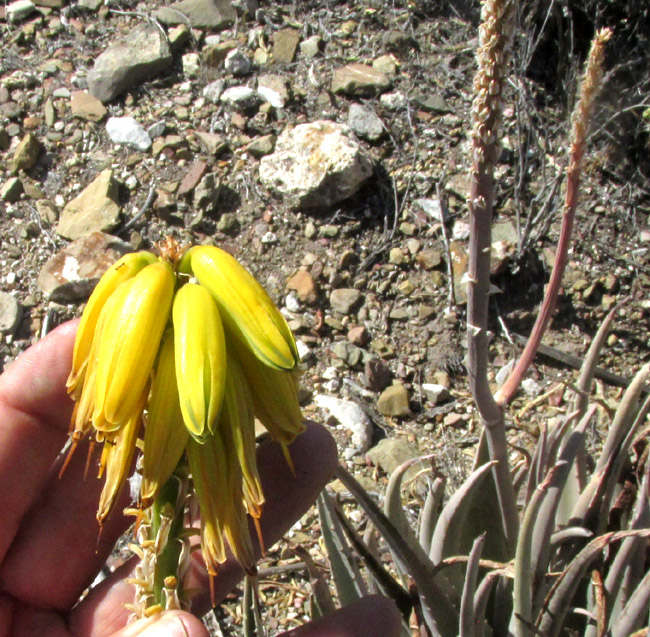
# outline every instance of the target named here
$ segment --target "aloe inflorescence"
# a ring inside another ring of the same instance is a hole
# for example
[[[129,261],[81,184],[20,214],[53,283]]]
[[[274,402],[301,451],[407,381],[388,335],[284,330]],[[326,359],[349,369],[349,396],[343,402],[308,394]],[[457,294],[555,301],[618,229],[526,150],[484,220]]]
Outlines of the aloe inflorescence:
[[[227,545],[249,575],[255,573],[255,560],[246,514],[254,519],[262,545],[259,523],[264,499],[255,459],[255,418],[259,419],[274,440],[281,444],[291,465],[288,446],[303,429],[295,372],[298,357],[295,342],[286,322],[260,284],[228,253],[214,246],[196,246],[184,251],[172,239],[160,245],[160,258],[146,251],[125,255],[103,275],[84,309],[74,348],[72,368],[66,387],[76,403],[71,422],[72,451],[87,435],[94,442],[103,444],[98,475],[106,477],[96,518],[101,526],[111,512],[131,471],[137,447],[142,447],[140,469],[142,476],[138,514],[142,564],[136,577],[144,608],[161,603],[162,590],[166,592],[167,607],[175,607],[177,568],[156,573],[157,560],[170,562],[166,539],[183,530],[182,520],[191,483],[201,512],[201,545],[208,573],[213,577],[226,559]],[[184,561],[187,552],[176,547],[173,562]]]

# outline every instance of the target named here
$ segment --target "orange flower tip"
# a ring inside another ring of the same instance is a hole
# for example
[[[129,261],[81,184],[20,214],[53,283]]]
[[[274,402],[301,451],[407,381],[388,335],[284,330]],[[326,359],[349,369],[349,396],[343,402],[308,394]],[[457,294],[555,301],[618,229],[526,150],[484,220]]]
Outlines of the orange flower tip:
[[[215,594],[214,581],[215,576],[216,578],[216,573],[208,566],[209,580],[209,585],[211,605],[213,609],[216,608]]]
[[[78,443],[73,439],[68,452],[61,468],[59,472],[58,477],[60,479],[62,478],[71,460],[72,456],[78,445]]]
[[[254,517],[253,520],[257,535],[260,551],[262,558],[266,556],[265,546],[261,526],[258,517]]]
[[[83,481],[86,482],[89,471],[91,461],[92,457],[96,444],[94,440],[91,440],[89,444],[87,456],[85,466],[84,468]]]
[[[281,443],[283,454],[291,472],[294,477],[297,477],[295,467],[291,457],[289,449],[287,444]]]

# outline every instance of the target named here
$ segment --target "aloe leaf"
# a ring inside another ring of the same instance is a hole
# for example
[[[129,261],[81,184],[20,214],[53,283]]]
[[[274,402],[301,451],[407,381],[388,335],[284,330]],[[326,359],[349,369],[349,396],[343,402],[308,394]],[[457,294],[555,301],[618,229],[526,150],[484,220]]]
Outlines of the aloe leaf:
[[[331,496],[324,490],[317,499],[317,505],[321,526],[321,530],[329,559],[333,577],[341,606],[345,606],[364,596],[367,592],[363,578],[353,559],[348,555],[349,549],[345,541],[342,529],[333,504]]]
[[[494,585],[503,574],[499,571],[495,570],[487,573],[477,588],[474,599],[474,620],[475,622],[474,637],[483,637],[485,630],[486,622],[485,618],[488,601]]]
[[[359,536],[343,512],[337,508],[337,515],[349,541],[374,579],[381,593],[393,600],[402,614],[404,621],[408,624],[413,608],[413,601],[407,590],[401,586],[391,574],[385,569],[381,563]]]
[[[642,386],[650,371],[650,365],[645,365],[634,378],[623,398],[615,416],[593,475],[577,502],[571,517],[571,522],[583,525],[597,532],[601,532],[605,525],[613,492],[625,460],[627,452],[636,432],[650,409],[650,395],[646,399],[641,408],[637,409],[639,396],[643,388]]]
[[[515,571],[513,595],[513,614],[511,622],[511,630],[516,637],[530,637],[534,634],[531,628],[533,616],[533,589],[535,573],[533,569],[533,538],[535,526],[539,516],[541,508],[551,486],[556,480],[556,476],[563,471],[568,475],[568,469],[566,461],[559,461],[549,472],[544,480],[537,486],[527,507],[520,529],[515,557]],[[549,516],[550,520],[554,520],[554,516]],[[544,524],[545,531],[549,524]]]
[[[480,496],[473,498],[472,505],[466,517],[465,534],[466,541],[457,553],[462,554],[468,554],[474,539],[487,530],[487,534],[483,550],[483,557],[497,562],[509,561],[512,557],[508,550],[501,512],[501,507],[496,488],[493,473],[488,480],[484,481],[480,491]],[[472,469],[474,471],[491,460],[485,428],[482,429]]]
[[[588,349],[584,359],[576,385],[577,391],[571,408],[577,410],[580,415],[584,414],[587,407],[589,394],[590,394],[599,355],[604,344],[612,322],[617,312],[626,301],[623,301],[611,309],[604,319],[597,331]]]
[[[445,637],[458,634],[458,612],[450,596],[452,592],[448,584],[440,574],[436,574],[433,564],[422,562],[364,489],[343,467],[339,466],[334,474],[354,496],[400,561],[404,570],[410,574],[414,581],[420,598],[425,621],[432,635],[441,635]]]
[[[595,535],[591,531],[582,527],[568,527],[552,534],[550,540],[551,546],[555,548],[569,541],[577,539],[587,539]]]
[[[632,537],[624,540],[609,569],[605,582],[607,604],[610,611],[610,623],[615,623],[620,612],[626,601],[627,593],[634,585],[630,572],[635,564],[639,565],[644,563],[645,543],[643,539],[636,537]],[[637,500],[632,519],[629,526],[630,529],[650,528],[650,464],[637,496]]]
[[[266,633],[264,626],[262,622],[259,604],[259,590],[257,577],[253,576],[247,576],[245,580],[243,602],[243,633],[244,637],[265,637]]]
[[[488,462],[477,470],[472,472],[462,485],[456,490],[442,510],[431,539],[431,548],[429,552],[429,556],[434,564],[439,564],[446,557],[450,555],[456,555],[460,552],[456,548],[459,543],[459,537],[463,531],[462,527],[471,503],[471,499],[482,482],[489,474],[490,470],[496,463]]]
[[[531,614],[525,617],[531,620],[541,604],[545,594],[543,587],[544,578],[547,571],[551,553],[551,537],[556,527],[557,511],[564,493],[564,488],[570,476],[573,463],[583,442],[586,429],[596,410],[596,406],[592,406],[583,417],[565,441],[559,452],[559,456],[550,481],[546,486],[546,492],[540,495],[541,499],[536,514],[531,517],[528,508],[524,516],[524,524],[532,523],[532,534],[528,539],[530,550],[530,561],[528,565],[529,572],[531,577],[532,605]],[[516,580],[515,589],[521,583]],[[523,537],[519,541],[524,542]]]
[[[639,536],[645,538],[650,537],[650,530],[634,530],[606,534],[593,540],[575,557],[558,578],[548,595],[538,617],[537,624],[538,631],[546,637],[557,637],[562,629],[566,615],[573,601],[573,598],[580,583],[590,565],[603,549],[613,542],[622,540],[627,537]]]
[[[427,554],[422,547],[408,521],[402,506],[401,493],[401,487],[403,478],[409,468],[415,464],[425,460],[432,459],[432,455],[411,459],[403,463],[392,472],[388,483],[384,499],[384,513],[401,534],[405,541],[409,543],[412,549],[421,560],[427,561]]]
[[[634,419],[636,412],[640,395],[644,390],[644,384],[650,372],[650,364],[645,364],[635,376],[625,392],[610,428],[595,470],[596,472],[601,471],[612,462],[619,447]]]
[[[542,422],[540,435],[534,450],[530,465],[526,487],[525,502],[527,505],[531,500],[537,487],[543,480],[548,458],[547,442],[548,434],[546,425]]]
[[[335,610],[335,605],[327,583],[320,569],[316,566],[307,550],[300,546],[296,546],[293,551],[296,555],[306,566],[309,576],[312,595],[311,614],[311,619],[314,620]]]
[[[465,578],[461,600],[460,621],[460,629],[459,633],[460,637],[473,637],[475,624],[475,615],[474,600],[478,575],[481,552],[485,541],[485,534],[484,534],[475,539],[467,564]]]
[[[611,627],[611,633],[612,637],[626,637],[631,634],[642,625],[648,614],[648,607],[650,600],[650,570],[641,581],[632,595],[615,623]]]
[[[438,517],[444,494],[445,484],[444,478],[440,477],[436,477],[431,484],[421,514],[418,537],[421,547],[428,553],[430,549],[431,539]]]

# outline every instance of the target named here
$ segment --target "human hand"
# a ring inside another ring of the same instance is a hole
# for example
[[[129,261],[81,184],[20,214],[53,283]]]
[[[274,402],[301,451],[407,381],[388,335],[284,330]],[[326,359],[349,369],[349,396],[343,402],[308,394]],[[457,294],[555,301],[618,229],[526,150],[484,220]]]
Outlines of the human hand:
[[[129,503],[125,492],[100,534],[95,517],[102,482],[91,476],[83,481],[86,454],[81,444],[60,480],[58,476],[62,461],[59,453],[67,438],[72,405],[65,390],[77,322],[61,326],[18,358],[0,377],[0,583],[0,635],[19,637],[105,637],[164,636],[207,637],[207,630],[193,614],[179,611],[166,611],[153,618],[126,624],[130,613],[122,605],[133,600],[133,587],[124,581],[132,574],[136,557],[126,563],[91,590],[83,600],[78,599],[94,579],[131,520],[118,513]],[[261,445],[258,457],[267,502],[260,522],[269,547],[307,510],[333,473],[336,461],[335,443],[324,428],[314,423],[290,446],[297,476],[290,473],[279,446],[269,441]],[[384,598],[370,597],[288,633],[286,637],[391,637],[400,633],[400,620],[395,606]],[[221,601],[243,576],[234,559],[225,563],[215,581],[215,601]],[[190,587],[207,591],[207,581],[198,553],[190,573]],[[202,614],[210,607],[207,592],[193,600],[193,612]]]

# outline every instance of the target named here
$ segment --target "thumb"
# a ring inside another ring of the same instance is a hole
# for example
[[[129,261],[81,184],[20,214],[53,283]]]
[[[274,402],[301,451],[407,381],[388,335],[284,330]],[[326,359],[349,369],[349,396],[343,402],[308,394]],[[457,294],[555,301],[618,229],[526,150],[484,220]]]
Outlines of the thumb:
[[[209,637],[209,633],[201,621],[190,613],[182,611],[164,611],[151,618],[135,621],[109,637]]]

